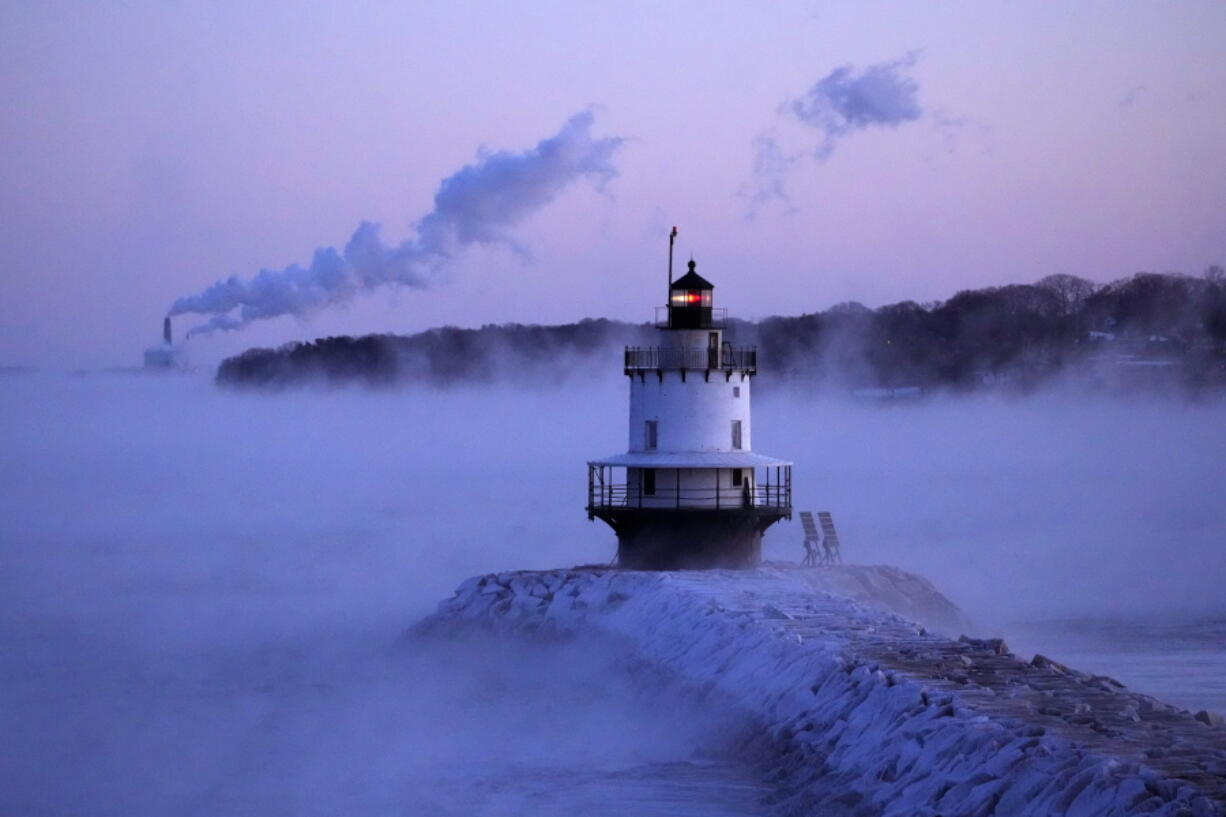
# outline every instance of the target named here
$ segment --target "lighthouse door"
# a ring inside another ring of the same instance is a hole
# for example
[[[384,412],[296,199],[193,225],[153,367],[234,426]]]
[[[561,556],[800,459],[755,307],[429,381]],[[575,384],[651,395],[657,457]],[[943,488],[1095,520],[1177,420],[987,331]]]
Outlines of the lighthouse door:
[[[719,368],[719,332],[710,332],[708,338],[708,369],[715,369]]]

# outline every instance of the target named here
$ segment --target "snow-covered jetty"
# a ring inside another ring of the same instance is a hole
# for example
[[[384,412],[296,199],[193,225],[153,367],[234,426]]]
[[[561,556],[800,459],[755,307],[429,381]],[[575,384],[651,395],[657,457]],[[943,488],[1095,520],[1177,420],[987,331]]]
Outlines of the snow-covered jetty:
[[[1127,689],[1112,679],[1080,673],[1038,656],[1028,663],[1013,655],[999,639],[951,638],[936,631],[958,632],[961,615],[928,582],[893,568],[848,567],[815,570],[770,566],[748,571],[641,572],[601,569],[516,572],[472,578],[416,628],[419,632],[446,633],[477,627],[538,637],[613,637],[669,680],[736,708],[756,726],[745,750],[771,764],[782,813],[897,815],[1216,815],[1226,813],[1226,730],[1215,716],[1188,713]]]

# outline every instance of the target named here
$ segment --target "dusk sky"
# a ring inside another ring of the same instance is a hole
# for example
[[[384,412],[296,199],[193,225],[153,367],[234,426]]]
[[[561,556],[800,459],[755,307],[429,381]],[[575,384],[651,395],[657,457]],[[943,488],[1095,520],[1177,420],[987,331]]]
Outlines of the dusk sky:
[[[136,365],[175,302],[196,306],[214,281],[239,276],[228,292],[248,309],[244,328],[193,337],[188,354],[204,365],[247,348],[340,333],[410,332],[442,324],[557,323],[595,315],[643,322],[664,296],[667,231],[677,224],[679,263],[692,253],[729,313],[748,318],[816,311],[850,299],[869,304],[944,299],[960,289],[1029,281],[1063,271],[1104,283],[1142,270],[1199,273],[1226,260],[1226,2],[1196,3],[550,3],[114,3],[10,2],[0,7],[0,228],[8,256],[0,282],[0,364],[57,367]],[[266,281],[332,246],[336,288],[265,310],[243,281],[267,268]],[[342,252],[364,221],[382,224],[381,237],[358,263]],[[177,316],[179,334],[220,312]]]

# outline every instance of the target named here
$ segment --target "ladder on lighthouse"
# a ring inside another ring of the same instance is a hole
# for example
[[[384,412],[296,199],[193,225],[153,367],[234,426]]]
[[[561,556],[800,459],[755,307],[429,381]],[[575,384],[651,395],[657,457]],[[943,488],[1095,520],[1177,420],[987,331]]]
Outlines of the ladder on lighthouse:
[[[800,516],[804,530],[805,564],[810,566],[842,564],[839,539],[830,512],[818,512],[816,524],[811,511],[801,511]],[[819,523],[821,529],[819,533],[818,527]]]

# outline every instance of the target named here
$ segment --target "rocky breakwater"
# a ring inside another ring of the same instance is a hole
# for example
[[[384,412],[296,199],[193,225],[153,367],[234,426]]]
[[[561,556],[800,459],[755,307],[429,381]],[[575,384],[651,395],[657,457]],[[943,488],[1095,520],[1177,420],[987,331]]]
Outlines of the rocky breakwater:
[[[1226,813],[1226,732],[1214,716],[1190,714],[1128,690],[1109,678],[1080,673],[1043,658],[1021,661],[998,639],[951,638],[936,631],[962,625],[957,609],[924,580],[892,568],[847,567],[815,570],[768,566],[756,570],[652,573],[597,569],[505,573],[472,578],[414,630],[421,634],[449,634],[476,627],[531,637],[613,637],[654,670],[651,681],[677,684],[724,706],[734,706],[755,725],[741,750],[768,767],[780,813],[892,815],[1216,815]]]

